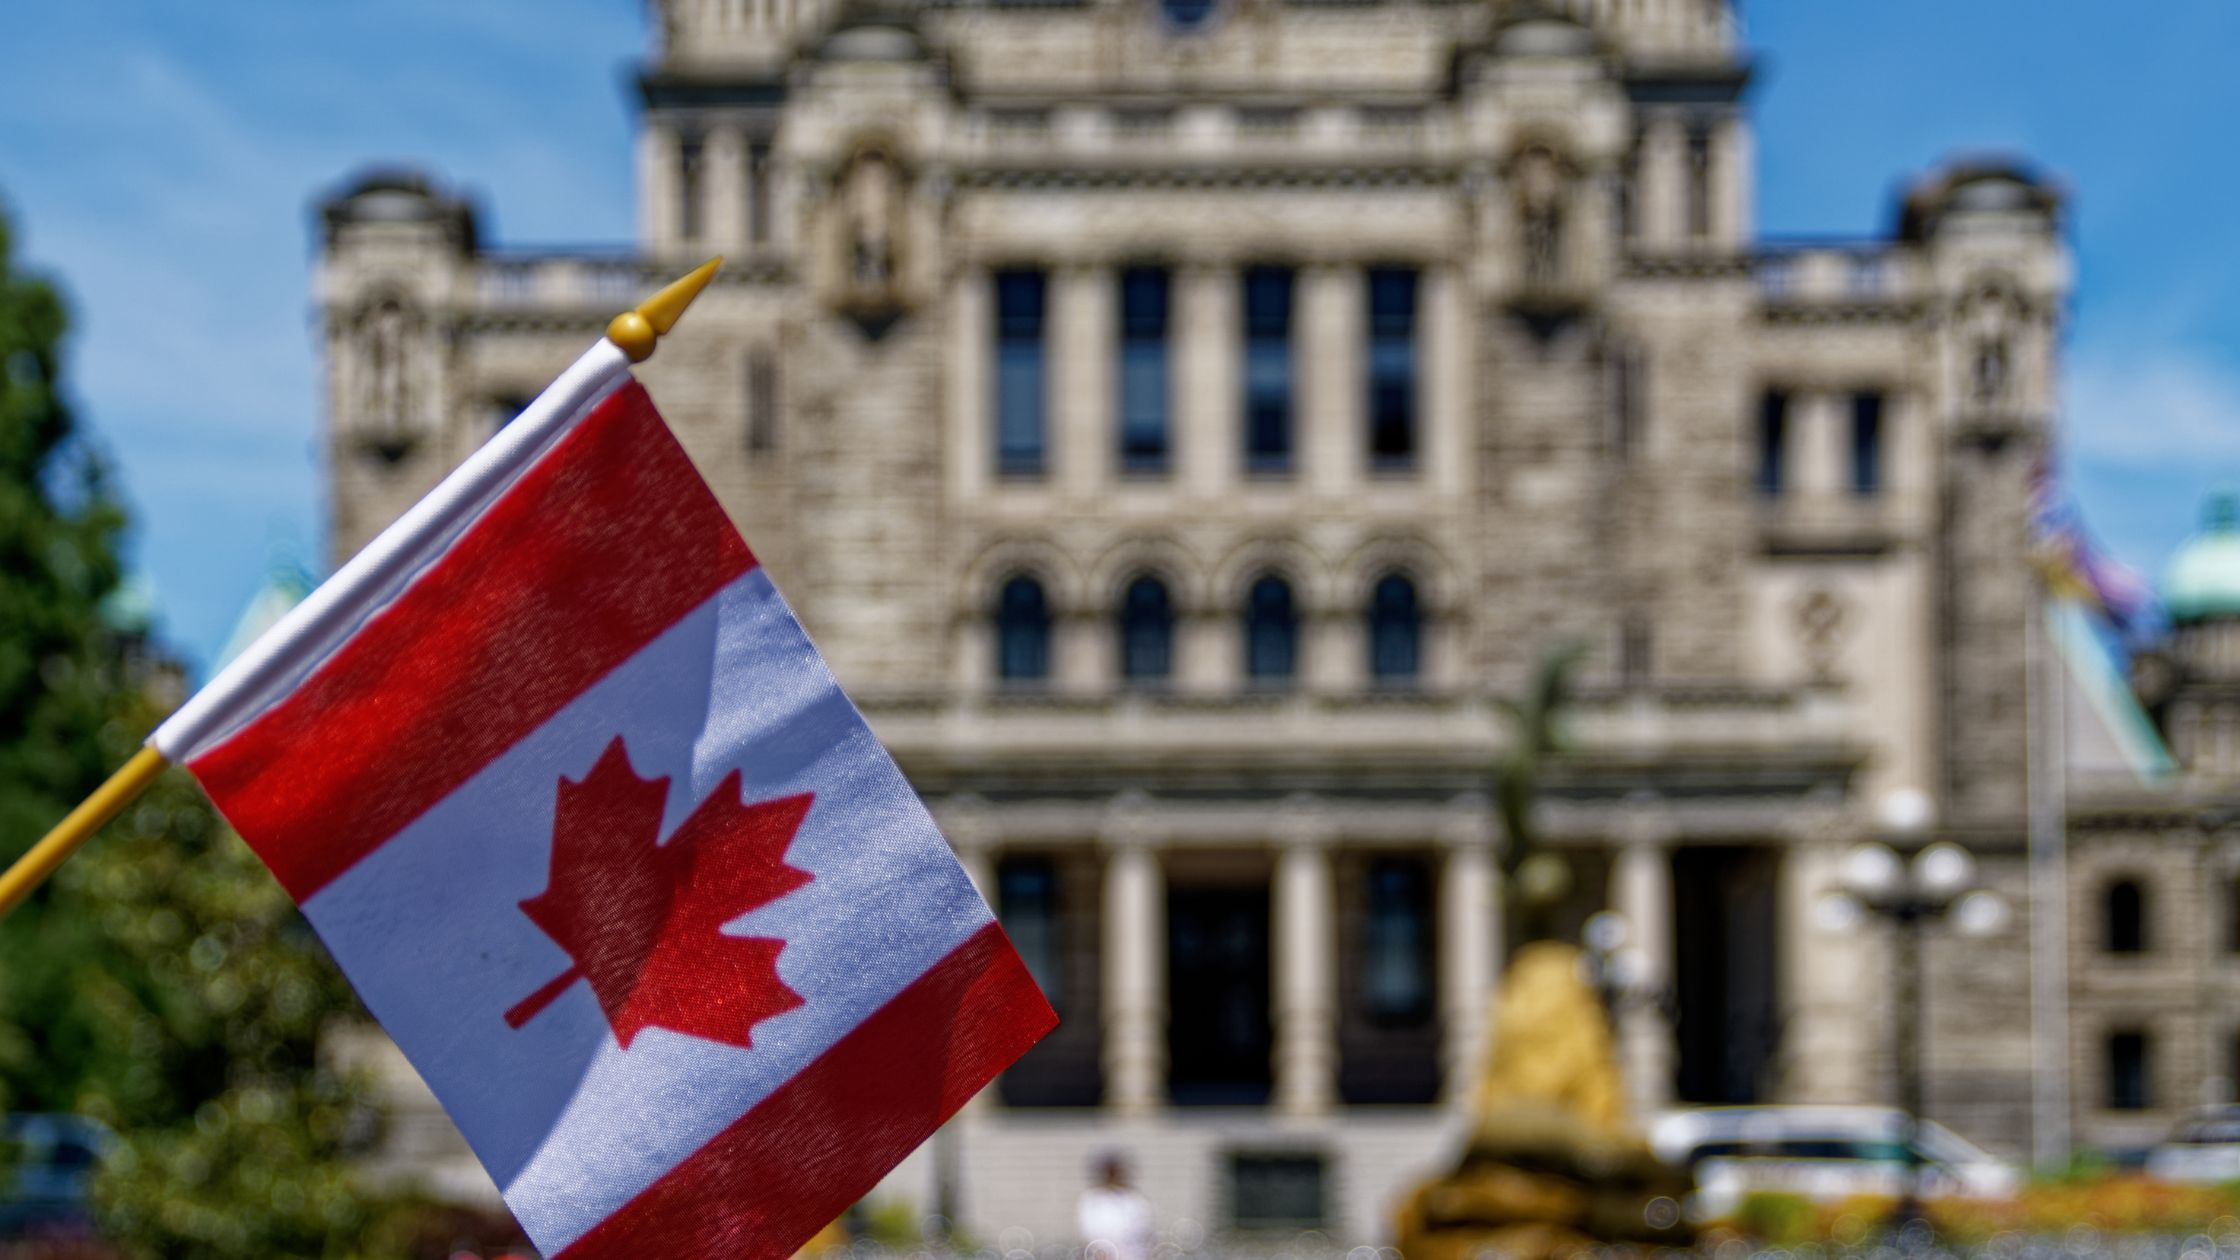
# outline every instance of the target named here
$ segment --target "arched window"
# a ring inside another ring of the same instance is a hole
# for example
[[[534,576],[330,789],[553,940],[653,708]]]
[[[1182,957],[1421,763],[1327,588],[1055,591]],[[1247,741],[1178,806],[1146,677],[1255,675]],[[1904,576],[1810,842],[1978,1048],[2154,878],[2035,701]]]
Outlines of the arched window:
[[[1266,574],[1254,581],[1248,591],[1244,616],[1246,672],[1249,679],[1262,683],[1288,682],[1295,672],[1297,650],[1298,622],[1292,590],[1288,582],[1278,575]]]
[[[2107,952],[2122,954],[2142,953],[2148,949],[2145,894],[2137,880],[2125,878],[2108,885],[2105,895],[2105,939]]]
[[[1051,619],[1043,585],[1032,576],[1016,575],[1005,582],[1000,591],[995,612],[998,676],[1006,682],[1041,681],[1049,675]]]
[[[1373,588],[1367,613],[1370,673],[1377,684],[1387,686],[1412,684],[1419,674],[1421,662],[1422,619],[1416,584],[1406,575],[1395,571],[1380,578]]]
[[[1135,578],[1124,590],[1118,617],[1121,677],[1127,682],[1140,684],[1164,681],[1171,675],[1174,616],[1167,585],[1156,577],[1146,575]]]

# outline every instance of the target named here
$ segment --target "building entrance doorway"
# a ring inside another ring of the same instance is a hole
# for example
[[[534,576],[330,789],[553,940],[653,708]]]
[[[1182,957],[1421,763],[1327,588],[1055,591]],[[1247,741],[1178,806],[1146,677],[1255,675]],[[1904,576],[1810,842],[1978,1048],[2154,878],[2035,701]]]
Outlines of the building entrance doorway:
[[[1172,1100],[1179,1105],[1261,1105],[1271,1097],[1273,1033],[1270,1012],[1270,893],[1265,878],[1254,882],[1170,886],[1168,900],[1169,1083]]]
[[[1674,977],[1678,1005],[1676,1093],[1684,1102],[1737,1104],[1763,1101],[1770,1092],[1781,1032],[1778,992],[1777,925],[1779,851],[1765,846],[1684,846],[1674,853],[1675,938]]]

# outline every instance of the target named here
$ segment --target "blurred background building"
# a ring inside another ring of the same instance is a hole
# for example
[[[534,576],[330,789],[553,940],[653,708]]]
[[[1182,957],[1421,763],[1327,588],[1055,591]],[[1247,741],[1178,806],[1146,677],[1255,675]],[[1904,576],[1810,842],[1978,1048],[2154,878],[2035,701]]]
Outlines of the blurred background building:
[[[642,377],[842,678],[934,809],[1062,1015],[1063,1025],[889,1184],[917,1205],[953,1202],[971,1228],[1063,1238],[1097,1152],[1126,1151],[1166,1221],[1381,1237],[1397,1194],[1449,1151],[1505,947],[1489,774],[1508,734],[1498,706],[1561,641],[1590,644],[1565,752],[1547,772],[1543,824],[1575,874],[1565,923],[1614,906],[1630,925],[1621,1038],[1638,1111],[1682,1103],[1890,1099],[1888,943],[1818,928],[1811,910],[1851,843],[1883,833],[1888,801],[1933,800],[1933,830],[1976,851],[1990,883],[2025,908],[2035,719],[2091,764],[2071,795],[2068,1114],[2079,1144],[2131,1142],[2233,1076],[2240,1026],[2240,818],[2215,804],[2240,768],[2240,537],[2225,531],[2185,557],[2177,636],[2150,655],[2149,708],[2178,731],[2174,789],[2149,714],[2092,639],[2042,635],[2029,537],[2032,477],[2047,458],[2069,272],[2056,189],[2016,164],[1968,161],[1919,178],[1876,240],[1764,241],[1752,230],[1751,63],[1729,0],[939,0],[860,7],[819,0],[659,0],[641,76],[640,240],[616,251],[521,254],[490,248],[463,198],[409,171],[370,172],[325,202],[317,298],[325,327],[334,550],[352,553],[537,392],[616,311],[711,252],[732,261]],[[2034,1137],[2028,924],[1993,942],[1930,942],[1927,1110],[1972,1137],[2017,1152]]]

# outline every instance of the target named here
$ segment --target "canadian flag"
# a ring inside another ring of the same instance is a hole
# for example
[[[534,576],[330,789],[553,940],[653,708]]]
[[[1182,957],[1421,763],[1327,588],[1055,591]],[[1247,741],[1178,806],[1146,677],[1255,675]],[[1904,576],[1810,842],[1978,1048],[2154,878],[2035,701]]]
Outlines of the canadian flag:
[[[1055,1017],[918,799],[833,677],[621,359],[603,343],[494,446],[332,582],[356,596],[318,604],[237,680],[222,678],[158,733],[297,900],[374,1014],[432,1086],[540,1250],[561,1257],[784,1256],[833,1219],[1055,1023]]]

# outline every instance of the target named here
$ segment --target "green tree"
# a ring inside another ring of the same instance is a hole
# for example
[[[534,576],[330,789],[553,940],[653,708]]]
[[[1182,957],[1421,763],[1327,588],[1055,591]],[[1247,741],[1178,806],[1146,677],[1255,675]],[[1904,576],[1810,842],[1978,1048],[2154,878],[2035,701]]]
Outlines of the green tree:
[[[354,1083],[319,1065],[320,1033],[357,1005],[287,897],[181,773],[169,774],[0,925],[0,1111],[68,1111],[100,1119],[121,1136],[96,1185],[103,1231],[136,1257],[375,1256],[400,1252],[400,1219],[349,1176],[348,1146],[373,1120]],[[100,455],[75,428],[61,374],[66,308],[53,285],[16,265],[6,218],[0,216],[0,860],[12,860],[129,754],[155,719],[177,673],[137,628],[103,616],[120,580],[118,549],[125,522]]]

